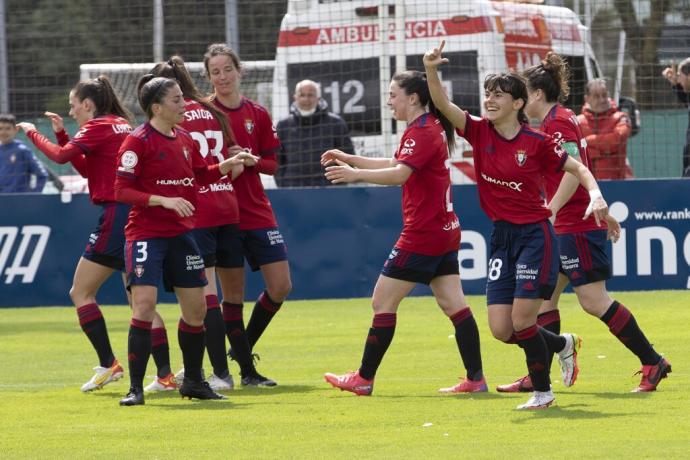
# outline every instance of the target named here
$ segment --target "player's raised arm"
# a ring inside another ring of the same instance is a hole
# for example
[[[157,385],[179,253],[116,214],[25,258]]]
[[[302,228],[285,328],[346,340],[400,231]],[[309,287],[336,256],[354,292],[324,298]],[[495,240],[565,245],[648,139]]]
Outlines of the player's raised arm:
[[[448,96],[445,92],[437,71],[438,66],[449,62],[447,58],[442,58],[442,52],[445,45],[445,40],[442,40],[438,48],[433,48],[427,51],[423,58],[430,94],[434,104],[453,125],[462,131],[464,131],[466,120],[466,115],[464,111],[449,100]]]

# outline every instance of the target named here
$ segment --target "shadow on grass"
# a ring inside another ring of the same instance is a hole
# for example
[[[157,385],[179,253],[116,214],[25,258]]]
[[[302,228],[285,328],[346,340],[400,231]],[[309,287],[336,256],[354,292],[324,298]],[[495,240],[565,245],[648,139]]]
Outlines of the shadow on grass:
[[[527,423],[535,419],[553,419],[564,418],[570,420],[574,420],[579,419],[583,420],[590,419],[601,419],[619,417],[629,417],[628,413],[609,413],[598,411],[588,410],[584,408],[589,407],[585,404],[571,404],[564,406],[555,405],[545,410],[523,411],[516,411],[516,413],[527,415],[525,417],[512,420],[512,423],[518,424]]]
[[[374,394],[374,397],[384,399],[437,399],[462,402],[470,400],[489,400],[505,398],[499,394],[490,392],[465,394],[443,394],[436,392],[431,392],[428,394],[399,394],[395,395],[389,394]]]
[[[183,404],[169,402],[171,403],[157,402],[154,407],[167,410],[181,410],[188,411],[201,410],[199,411],[233,410],[242,409],[249,404],[237,404],[231,399],[225,400],[203,401],[194,399],[193,401],[185,400]]]
[[[224,392],[222,394],[230,395],[234,395],[239,397],[243,396],[268,395],[298,394],[303,393],[309,393],[320,390],[316,386],[308,385],[280,385],[273,387],[240,387],[235,390]]]
[[[645,399],[651,396],[654,393],[648,392],[579,392],[579,391],[575,394],[582,395],[588,395],[606,399]]]
[[[232,392],[223,393],[229,398],[226,400],[202,401],[197,399],[189,400],[184,400],[177,391],[165,391],[167,392],[145,393],[145,406],[153,406],[164,409],[173,410],[181,409],[186,410],[222,410],[237,409],[248,404],[237,404]],[[125,396],[126,390],[122,392],[117,392],[111,391],[107,392],[101,391],[97,393],[90,393],[95,397],[105,397],[112,400],[115,405],[118,405],[120,399]]]

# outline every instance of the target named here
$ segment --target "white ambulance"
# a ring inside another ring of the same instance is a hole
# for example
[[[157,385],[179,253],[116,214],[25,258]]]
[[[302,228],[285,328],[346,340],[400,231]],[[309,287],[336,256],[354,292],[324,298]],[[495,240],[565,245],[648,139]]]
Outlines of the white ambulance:
[[[273,83],[272,114],[275,121],[287,116],[295,85],[299,80],[310,79],[320,84],[323,96],[332,111],[343,117],[349,125],[358,154],[368,156],[391,156],[396,146],[396,127],[385,104],[389,79],[396,70],[411,69],[423,70],[422,57],[426,50],[446,39],[444,54],[451,62],[441,68],[444,84],[455,103],[474,114],[480,114],[483,95],[483,82],[486,75],[511,69],[519,71],[538,62],[550,49],[565,57],[573,71],[571,99],[565,104],[577,111],[581,108],[586,81],[600,74],[587,38],[587,30],[570,9],[535,4],[481,0],[290,0],[280,28]],[[453,183],[474,182],[470,146],[460,138],[453,159]]]

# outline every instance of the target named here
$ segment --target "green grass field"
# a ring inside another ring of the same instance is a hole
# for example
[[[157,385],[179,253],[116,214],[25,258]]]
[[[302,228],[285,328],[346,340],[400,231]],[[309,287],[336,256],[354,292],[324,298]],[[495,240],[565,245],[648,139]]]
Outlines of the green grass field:
[[[117,401],[128,390],[128,376],[94,393],[82,394],[78,387],[90,378],[96,357],[79,327],[73,308],[0,309],[0,458],[431,458],[690,458],[690,384],[687,367],[690,294],[685,291],[618,293],[615,297],[631,309],[652,342],[673,364],[673,372],[656,393],[640,394],[629,393],[639,381],[637,359],[610,334],[603,324],[580,310],[573,295],[565,295],[560,306],[564,330],[580,333],[584,341],[580,356],[581,373],[574,388],[562,388],[556,362],[552,374],[557,405],[545,411],[524,413],[514,409],[529,396],[496,394],[493,387],[524,375],[523,351],[492,339],[487,326],[484,297],[469,297],[480,328],[485,371],[491,392],[478,395],[443,396],[437,393],[438,387],[453,385],[462,371],[450,324],[430,298],[409,298],[401,306],[395,338],[378,373],[373,397],[360,397],[333,389],[321,378],[325,371],[341,372],[357,368],[371,317],[368,299],[310,301],[288,301],[255,349],[262,355],[258,371],[280,382],[274,389],[238,389],[228,393],[229,401],[191,402],[171,393],[148,396],[144,407],[120,408]],[[116,355],[125,361],[129,311],[128,307],[103,307]],[[174,332],[179,312],[176,305],[162,305],[159,309],[170,327],[173,369],[182,363]],[[155,374],[152,359],[147,373]]]

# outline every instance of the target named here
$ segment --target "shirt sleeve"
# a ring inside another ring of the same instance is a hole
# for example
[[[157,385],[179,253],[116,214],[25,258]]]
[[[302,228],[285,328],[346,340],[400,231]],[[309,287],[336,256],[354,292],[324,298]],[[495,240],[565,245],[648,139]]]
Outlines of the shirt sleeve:
[[[62,146],[66,145],[70,140],[69,136],[63,128],[61,131],[55,132],[56,139],[59,145]]]
[[[551,136],[547,135],[540,143],[539,146],[540,164],[542,165],[542,169],[547,175],[557,171],[560,171],[568,158],[567,154],[557,141]]]
[[[42,134],[36,130],[30,130],[26,135],[36,147],[50,159],[60,164],[66,163],[76,156],[84,153],[80,148],[73,144],[69,143],[62,147],[52,142]]]
[[[414,171],[422,169],[433,157],[436,152],[436,145],[438,141],[433,139],[421,129],[417,128],[413,128],[405,133],[398,147],[397,161],[411,167]]]
[[[573,121],[559,118],[557,118],[554,122],[549,132],[554,139],[561,144],[571,142],[579,144],[579,140],[577,131]]]
[[[137,177],[141,174],[142,162],[146,154],[145,144],[142,140],[136,137],[129,135],[122,144],[118,152],[116,175],[114,189],[115,189],[115,197],[117,201],[147,208],[151,194],[145,193],[137,190],[136,183]]]

